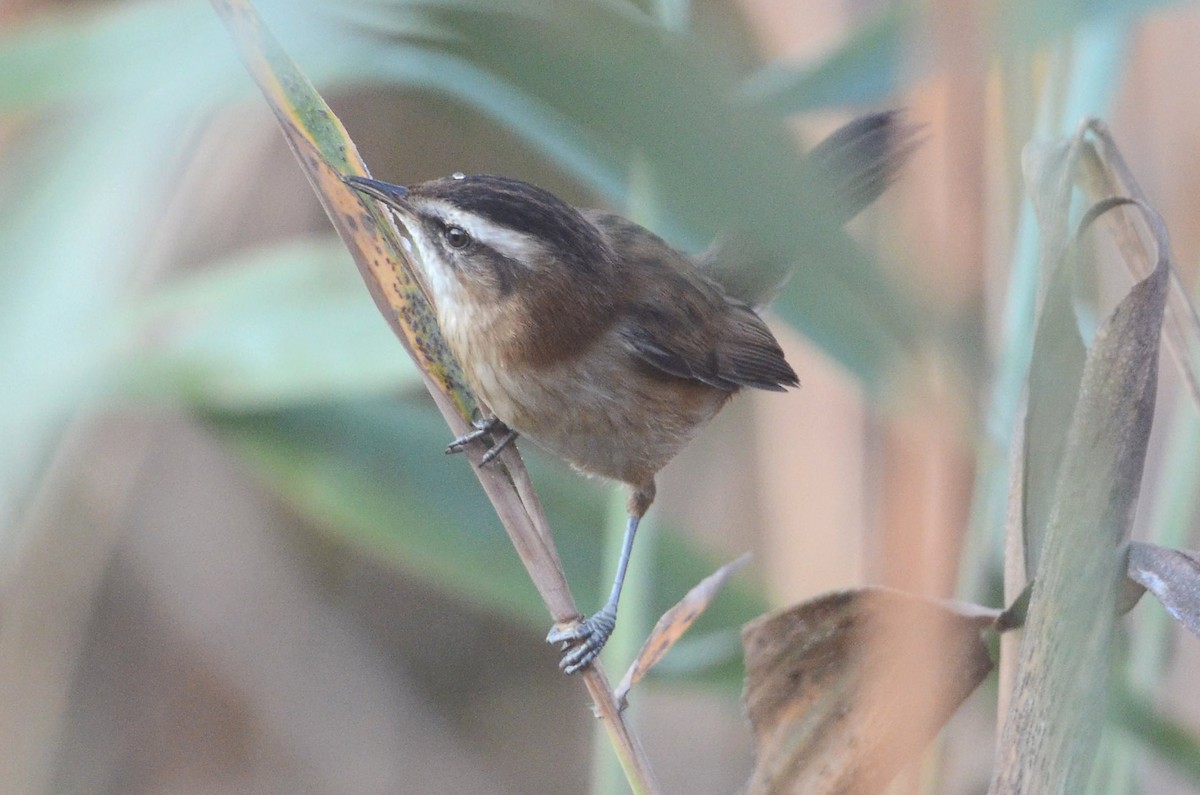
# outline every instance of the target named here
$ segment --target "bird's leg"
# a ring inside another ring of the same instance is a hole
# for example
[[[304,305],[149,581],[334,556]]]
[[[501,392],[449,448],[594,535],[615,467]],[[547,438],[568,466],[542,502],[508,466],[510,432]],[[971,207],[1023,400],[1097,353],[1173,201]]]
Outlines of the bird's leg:
[[[590,665],[599,654],[611,635],[615,625],[619,600],[628,563],[640,517],[630,515],[625,533],[617,572],[609,598],[601,610],[582,622],[569,627],[552,629],[546,639],[548,643],[563,643],[564,654],[559,665],[565,673],[572,674]]]
[[[619,601],[638,526],[641,519],[654,497],[654,485],[652,481],[649,486],[635,491],[630,500],[630,511],[614,582],[608,599],[600,611],[580,623],[564,628],[554,627],[546,638],[548,643],[561,643],[564,654],[558,665],[566,674],[573,674],[589,666],[596,658],[607,642],[615,627]]]
[[[477,419],[472,422],[473,430],[455,439],[446,449],[447,454],[462,452],[469,445],[486,437],[492,437],[493,442],[481,460],[481,465],[489,463],[497,457],[501,451],[515,440],[519,434],[515,431],[510,429],[497,417],[493,416],[487,418]]]

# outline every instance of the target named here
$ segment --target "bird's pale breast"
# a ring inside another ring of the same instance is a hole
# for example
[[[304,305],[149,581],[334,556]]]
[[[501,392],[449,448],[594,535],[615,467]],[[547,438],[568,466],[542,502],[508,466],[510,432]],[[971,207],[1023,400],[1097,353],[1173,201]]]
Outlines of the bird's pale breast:
[[[721,407],[731,393],[654,372],[631,358],[613,335],[607,335],[586,351],[541,367],[514,367],[476,357],[466,373],[473,389],[505,424],[582,471],[640,486],[649,481]]]

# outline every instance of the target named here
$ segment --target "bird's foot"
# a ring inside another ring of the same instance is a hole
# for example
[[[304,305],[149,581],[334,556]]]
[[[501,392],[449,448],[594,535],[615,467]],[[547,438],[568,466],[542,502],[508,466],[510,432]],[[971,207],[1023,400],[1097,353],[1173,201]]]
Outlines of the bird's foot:
[[[616,612],[606,607],[599,612],[584,621],[565,628],[554,627],[545,640],[552,644],[561,644],[560,648],[564,653],[558,666],[567,674],[574,674],[590,665],[596,658],[612,634],[616,621]]]
[[[447,455],[461,452],[474,442],[490,435],[504,426],[498,417],[492,417],[477,419],[472,421],[473,430],[453,440],[446,449]]]
[[[462,452],[471,444],[488,437],[488,448],[481,460],[481,465],[490,463],[510,444],[517,438],[518,433],[510,429],[498,418],[492,417],[472,421],[473,430],[453,440],[446,449],[447,455]]]

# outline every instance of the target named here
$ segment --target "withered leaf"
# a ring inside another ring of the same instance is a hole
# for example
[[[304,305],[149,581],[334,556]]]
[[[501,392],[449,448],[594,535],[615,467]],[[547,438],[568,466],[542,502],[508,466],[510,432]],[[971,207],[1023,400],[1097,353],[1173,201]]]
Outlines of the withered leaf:
[[[618,704],[624,705],[631,687],[657,664],[710,605],[731,577],[735,573],[749,562],[751,554],[747,553],[720,568],[697,584],[674,606],[665,613],[658,621],[614,692]]]
[[[1171,549],[1144,542],[1131,542],[1128,549],[1127,568],[1127,577],[1155,595],[1171,615],[1194,634],[1200,637],[1200,554],[1190,551]]]
[[[1132,203],[1141,209],[1158,245],[1153,273],[1135,285],[1099,329],[1085,363],[1046,517],[1044,540],[1031,597],[1014,690],[997,754],[998,766],[989,791],[994,795],[1034,792],[1078,792],[1087,784],[1103,723],[1113,628],[1122,583],[1121,546],[1128,534],[1140,486],[1156,393],[1159,343],[1169,272],[1167,236],[1160,218],[1143,201],[1117,198],[1100,201],[1086,214],[1082,227],[1113,207]],[[1038,399],[1031,382],[1030,405]]]
[[[981,638],[981,630],[993,624],[1000,611],[949,602],[929,600],[888,589],[872,587],[833,593],[757,619],[743,628],[747,676],[743,702],[756,739],[756,764],[745,793],[752,795],[787,793],[874,793],[886,786],[901,768],[926,746],[956,709],[989,673],[993,665]]]
[[[1041,236],[1039,259],[1043,280],[1032,357],[1028,376],[1030,397],[1025,414],[1023,466],[1021,470],[1022,524],[1026,579],[1032,578],[1036,572],[1066,442],[1066,433],[1076,402],[1087,352],[1077,326],[1072,296],[1075,260],[1067,254],[1070,249],[1070,214],[1073,185],[1072,180],[1078,158],[1079,143],[1073,140],[1048,143],[1030,142],[1023,153],[1024,171]]]

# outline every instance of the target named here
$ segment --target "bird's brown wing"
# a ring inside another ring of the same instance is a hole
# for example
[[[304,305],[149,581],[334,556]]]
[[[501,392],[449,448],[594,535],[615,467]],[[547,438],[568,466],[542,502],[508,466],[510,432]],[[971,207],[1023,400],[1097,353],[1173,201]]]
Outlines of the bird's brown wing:
[[[697,276],[675,272],[667,281],[671,289],[644,295],[630,307],[621,328],[622,340],[633,355],[655,368],[672,376],[694,380],[725,391],[746,387],[777,391],[800,383],[767,325],[748,307],[725,297],[715,286],[704,282]]]
[[[781,392],[785,387],[798,385],[798,379],[767,326],[746,303],[729,296],[718,283],[697,269],[693,262],[653,234],[629,220],[605,211],[586,210],[583,215],[600,229],[614,251],[619,252],[619,304],[617,332],[629,354],[662,373],[702,383],[729,392],[745,386]]]

